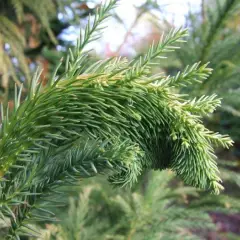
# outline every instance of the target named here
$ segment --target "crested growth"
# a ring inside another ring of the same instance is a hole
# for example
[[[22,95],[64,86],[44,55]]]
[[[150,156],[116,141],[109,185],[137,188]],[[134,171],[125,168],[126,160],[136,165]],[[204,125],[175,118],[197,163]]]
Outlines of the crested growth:
[[[202,116],[212,113],[220,104],[220,100],[214,95],[191,99],[177,93],[177,87],[206,79],[211,73],[211,69],[199,63],[189,66],[183,71],[174,76],[151,75],[151,67],[157,59],[165,57],[166,53],[173,51],[187,34],[187,29],[171,30],[159,43],[151,45],[146,55],[132,61],[119,57],[99,61],[87,68],[85,63],[88,52],[84,51],[85,46],[92,41],[98,39],[102,24],[116,4],[116,0],[112,0],[98,8],[95,19],[90,19],[84,32],[80,37],[75,49],[70,49],[66,60],[65,73],[59,77],[57,70],[47,86],[42,87],[39,77],[41,72],[37,71],[32,80],[30,90],[26,99],[21,99],[21,89],[15,88],[15,107],[13,112],[1,108],[1,116],[2,122],[0,136],[0,166],[1,176],[0,201],[1,217],[9,220],[8,238],[19,238],[19,234],[29,234],[30,222],[42,220],[50,220],[54,218],[54,214],[46,209],[47,205],[56,204],[60,201],[54,197],[57,193],[57,187],[69,184],[76,184],[78,179],[90,177],[100,174],[106,174],[111,183],[119,186],[132,185],[143,171],[147,169],[162,170],[167,168],[171,169],[188,184],[218,194],[222,187],[215,159],[214,146],[220,145],[228,148],[233,142],[226,136],[222,136],[207,129],[201,122]]]

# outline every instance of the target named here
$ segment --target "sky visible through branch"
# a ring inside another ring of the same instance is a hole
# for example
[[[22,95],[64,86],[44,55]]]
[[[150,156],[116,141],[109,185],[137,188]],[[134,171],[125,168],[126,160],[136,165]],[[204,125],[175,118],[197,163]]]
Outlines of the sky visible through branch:
[[[94,49],[97,54],[101,54],[109,55],[113,54],[119,50],[119,46],[123,43],[127,32],[131,27],[137,16],[138,12],[137,8],[146,2],[146,0],[120,0],[117,8],[115,9],[116,13],[120,17],[123,22],[119,23],[115,18],[110,18],[106,23],[107,29],[105,29],[102,39],[89,45]],[[185,22],[185,18],[186,14],[190,11],[194,12],[199,10],[201,4],[201,0],[157,0],[161,8],[161,12],[155,10],[151,12],[159,19],[160,26],[162,20],[165,19],[174,26],[178,27],[183,26]],[[128,55],[135,54],[134,49],[128,46],[135,44],[135,39],[143,39],[148,35],[150,30],[149,19],[150,18],[146,19],[146,17],[142,17],[142,18],[138,23],[132,30],[132,35],[127,39],[127,43],[123,46],[121,50],[121,54]],[[71,26],[62,37],[71,41],[76,41],[79,35],[79,29],[73,26]],[[92,3],[93,7],[96,5]],[[91,7],[91,3],[89,6]]]

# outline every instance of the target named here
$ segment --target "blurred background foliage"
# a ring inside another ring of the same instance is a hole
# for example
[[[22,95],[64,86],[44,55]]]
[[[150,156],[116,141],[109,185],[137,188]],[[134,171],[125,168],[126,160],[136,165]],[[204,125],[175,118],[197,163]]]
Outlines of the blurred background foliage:
[[[220,196],[213,196],[184,185],[180,180],[176,180],[170,171],[156,172],[146,172],[137,185],[130,189],[113,189],[101,178],[82,182],[74,188],[69,189],[71,195],[70,200],[63,196],[66,203],[64,208],[55,208],[61,221],[56,223],[44,222],[36,225],[42,235],[40,239],[77,240],[99,239],[118,240],[179,239],[240,239],[240,205],[239,201],[240,177],[240,38],[240,0],[201,0],[198,9],[191,10],[186,14],[184,24],[189,30],[189,35],[186,39],[187,44],[182,44],[180,50],[170,55],[168,59],[159,61],[154,70],[167,75],[183,70],[183,66],[190,65],[196,62],[209,63],[210,67],[214,69],[212,76],[201,84],[195,84],[180,93],[189,93],[193,97],[211,93],[215,93],[222,98],[222,105],[220,109],[204,119],[209,128],[220,133],[228,133],[235,142],[234,147],[227,151],[218,148],[219,164],[224,182],[225,190]],[[24,91],[28,92],[30,77],[38,65],[42,68],[41,79],[45,85],[58,63],[65,56],[67,48],[74,45],[79,30],[85,25],[87,17],[94,13],[100,2],[96,1],[66,0],[0,0],[0,100],[6,105],[12,106],[14,84],[24,84]],[[163,32],[180,25],[176,21],[172,21],[166,7],[166,1],[146,0],[133,6],[134,14],[127,18],[122,11],[113,13],[114,19],[108,26],[115,26],[104,40],[92,46],[97,51],[89,60],[90,66],[92,59],[122,55],[131,58],[136,55],[140,56],[151,42],[159,40]],[[118,37],[117,28],[122,35],[120,44],[114,42]],[[4,233],[6,225],[0,222],[0,234]],[[178,4],[174,4],[176,11],[178,11]],[[127,1],[121,0],[118,5]],[[125,9],[127,15],[129,10]]]

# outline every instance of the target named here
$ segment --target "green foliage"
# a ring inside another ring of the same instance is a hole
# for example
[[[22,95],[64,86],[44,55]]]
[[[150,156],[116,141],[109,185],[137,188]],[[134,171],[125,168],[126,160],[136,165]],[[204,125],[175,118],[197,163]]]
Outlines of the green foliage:
[[[166,63],[166,68],[172,69],[175,67],[183,70],[186,64],[190,65],[197,61],[209,62],[209,67],[213,68],[213,74],[208,78],[203,80],[202,84],[196,83],[181,89],[180,92],[197,98],[202,95],[215,94],[222,98],[222,104],[218,110],[212,114],[204,117],[205,124],[212,129],[225,133],[228,132],[235,142],[234,148],[227,152],[219,148],[218,154],[219,158],[218,163],[222,178],[224,182],[225,192],[218,198],[211,196],[206,196],[202,194],[199,202],[205,203],[198,206],[203,210],[206,206],[216,209],[210,210],[215,212],[219,210],[216,206],[217,204],[229,206],[239,206],[235,198],[239,198],[239,181],[240,177],[239,172],[239,150],[240,134],[239,130],[240,94],[239,68],[240,58],[238,53],[240,45],[239,30],[230,27],[233,18],[239,16],[240,8],[239,0],[231,0],[217,1],[213,0],[211,5],[207,3],[201,13],[197,14],[190,14],[187,19],[189,30],[188,45],[183,46],[182,51],[176,51],[176,56],[180,63],[181,67],[177,65],[173,66],[171,61]]]
[[[26,46],[26,40],[20,26],[24,22],[24,18],[27,13],[32,13],[39,21],[46,30],[48,34],[52,41],[56,43],[56,40],[54,35],[50,28],[50,21],[52,17],[56,15],[56,6],[53,1],[45,0],[37,1],[39,0],[2,0],[0,4],[0,22],[1,20],[0,31],[0,71],[3,76],[7,77],[11,76],[16,83],[20,86],[20,81],[18,80],[17,73],[22,72],[26,80],[30,80],[30,73],[26,59],[24,55],[24,50]],[[16,57],[18,63],[13,65],[12,58]],[[9,44],[8,45],[7,49],[5,44]]]
[[[163,171],[161,172],[151,172],[148,176],[147,185],[142,193],[141,188],[134,191],[118,190],[109,189],[98,184],[89,184],[84,187],[80,196],[70,198],[69,209],[67,213],[61,216],[60,220],[61,222],[54,225],[49,225],[42,233],[44,239],[49,240],[53,239],[62,240],[72,239],[75,240],[79,239],[84,240],[92,239],[107,240],[114,239],[125,240],[130,239],[134,240],[157,239],[203,239],[202,231],[213,230],[216,228],[207,212],[199,207],[200,203],[191,204],[187,203],[187,196],[194,198],[199,195],[194,188],[178,186],[177,188],[170,187],[174,176],[170,171]]]
[[[181,51],[177,51],[177,56],[181,63],[183,69],[187,64],[190,65],[197,61],[206,62],[210,62],[209,66],[214,69],[213,74],[208,78],[203,81],[201,85],[197,84],[193,85],[187,89],[189,94],[196,96],[215,93],[220,97],[221,97],[223,102],[221,107],[212,118],[208,119],[209,123],[215,126],[215,130],[223,132],[228,132],[235,142],[239,142],[239,134],[240,98],[239,69],[240,58],[238,53],[240,41],[239,31],[230,28],[229,25],[235,15],[236,17],[240,12],[240,4],[238,0],[229,0],[219,1],[215,0],[213,5],[210,6],[206,3],[206,11],[204,16],[190,14],[188,21],[188,26],[192,29],[189,32],[188,45],[184,46]]]
[[[173,50],[186,34],[186,29],[173,30],[156,45],[152,45],[146,55],[128,63],[127,59],[115,58],[100,61],[88,68],[83,65],[89,53],[84,51],[84,47],[90,42],[98,38],[102,28],[101,24],[109,15],[109,11],[115,7],[117,0],[111,0],[98,9],[92,25],[87,23],[85,34],[80,37],[75,50],[70,48],[65,67],[65,73],[58,77],[57,71],[45,87],[39,81],[40,71],[36,72],[33,78],[27,98],[21,103],[21,90],[15,89],[15,110],[11,113],[1,108],[1,116],[2,122],[0,136],[0,163],[1,177],[0,198],[1,218],[10,220],[8,239],[19,239],[19,235],[30,234],[31,224],[35,221],[48,221],[56,219],[54,214],[47,210],[47,206],[59,205],[59,194],[56,189],[61,186],[76,184],[78,179],[91,177],[100,174],[107,175],[110,182],[118,186],[132,185],[143,171],[150,169],[161,170],[170,168],[183,179],[185,183],[218,194],[222,188],[216,164],[213,146],[218,145],[225,147],[231,146],[232,142],[228,137],[210,131],[202,124],[201,119],[203,115],[213,112],[220,102],[214,95],[210,97],[202,97],[197,100],[186,100],[184,96],[173,92],[172,88],[183,84],[186,85],[193,81],[205,79],[210,75],[211,71],[206,65],[200,66],[196,64],[174,77],[153,76],[149,74],[152,63],[164,53]],[[177,218],[173,211],[171,219]]]
[[[180,92],[197,98],[202,95],[216,94],[222,98],[222,106],[214,113],[204,117],[205,124],[212,129],[224,133],[229,133],[235,143],[231,151],[227,154],[221,149],[218,154],[223,161],[219,161],[220,168],[222,175],[221,175],[225,182],[239,186],[239,144],[240,140],[239,135],[240,97],[239,91],[240,87],[239,80],[239,69],[240,58],[238,52],[240,44],[239,31],[229,26],[235,16],[236,18],[240,11],[240,6],[239,1],[233,0],[216,1],[214,0],[211,5],[206,3],[202,13],[188,15],[188,26],[191,30],[189,32],[188,45],[182,47],[181,51],[176,51],[176,55],[182,66],[174,66],[179,69],[184,69],[186,63],[190,65],[197,61],[209,61],[209,67],[214,69],[212,75],[202,81],[202,84],[196,83],[181,89]],[[174,67],[171,62],[166,63],[169,73]],[[239,191],[231,191],[237,197]],[[229,166],[232,161],[235,166]],[[226,159],[231,159],[234,161],[228,160]]]

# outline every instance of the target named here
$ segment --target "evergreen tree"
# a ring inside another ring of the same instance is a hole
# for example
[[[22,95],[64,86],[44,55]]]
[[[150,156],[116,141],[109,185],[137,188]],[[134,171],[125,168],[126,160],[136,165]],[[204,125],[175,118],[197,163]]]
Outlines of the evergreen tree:
[[[115,240],[121,240],[134,239],[139,240],[146,239],[150,240],[163,239],[202,239],[193,231],[204,231],[207,229],[216,229],[211,220],[210,216],[200,208],[187,206],[185,198],[186,194],[193,197],[198,195],[196,189],[189,187],[179,187],[175,189],[169,186],[173,178],[173,174],[169,171],[163,171],[160,173],[155,171],[150,177],[143,195],[138,188],[133,191],[122,191],[116,188],[115,190],[101,187],[104,182],[99,179],[98,183],[88,183],[81,191],[80,195],[69,199],[69,209],[67,213],[60,217],[61,222],[59,223],[48,225],[46,229],[40,233],[45,240],[55,239],[90,240],[102,239]]]
[[[108,181],[117,186],[133,185],[144,170],[154,169],[159,170],[170,168],[188,184],[218,194],[222,187],[216,164],[213,146],[220,146],[228,148],[232,143],[228,136],[218,134],[207,129],[202,123],[201,118],[205,115],[213,112],[220,104],[220,100],[214,95],[200,97],[199,99],[187,100],[181,94],[177,93],[172,89],[207,79],[211,73],[211,69],[206,65],[194,64],[175,76],[164,77],[160,75],[151,75],[151,66],[166,53],[178,48],[177,44],[182,41],[188,31],[184,29],[172,30],[156,44],[152,44],[146,54],[129,62],[119,57],[101,60],[89,67],[84,67],[89,52],[84,50],[87,44],[99,38],[99,33],[102,28],[102,23],[109,15],[109,11],[115,7],[117,0],[112,0],[98,8],[92,24],[90,19],[74,50],[70,49],[66,60],[65,71],[61,76],[57,71],[45,87],[39,79],[41,71],[36,72],[30,84],[30,90],[26,99],[21,103],[21,93],[23,86],[19,89],[15,88],[15,104],[13,112],[1,108],[0,169],[1,173],[0,202],[1,217],[8,223],[8,231],[6,235],[8,239],[20,239],[20,235],[33,235],[35,230],[29,224],[39,221],[49,221],[55,219],[55,214],[48,210],[51,205],[55,206],[62,203],[57,189],[61,186],[76,184],[78,179],[92,177],[98,174],[108,175]]]

